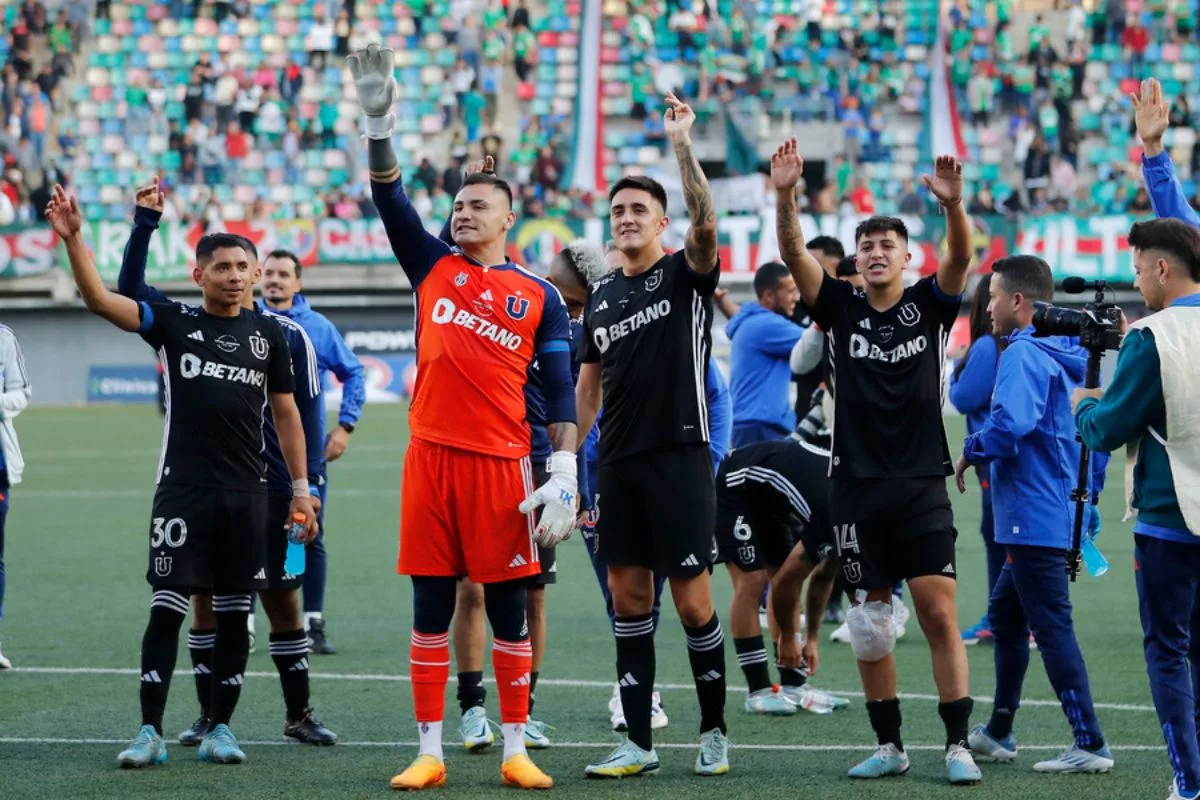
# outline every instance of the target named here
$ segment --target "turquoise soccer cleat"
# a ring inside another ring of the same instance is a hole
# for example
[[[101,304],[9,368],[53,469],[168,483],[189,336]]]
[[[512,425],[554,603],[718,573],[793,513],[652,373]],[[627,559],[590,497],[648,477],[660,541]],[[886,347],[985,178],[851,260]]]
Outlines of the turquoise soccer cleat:
[[[531,719],[527,719],[525,730],[524,740],[526,748],[531,749],[545,749],[551,747],[551,742],[546,732],[551,728],[543,722]]]
[[[465,748],[470,752],[478,752],[491,746],[496,739],[487,718],[486,709],[481,706],[474,706],[463,713],[460,723],[460,734]]]
[[[995,739],[984,724],[979,724],[971,731],[968,738],[968,744],[972,752],[979,760],[1001,763],[1008,763],[1014,761],[1017,756],[1017,747],[1014,736],[1010,734],[1002,739]]]
[[[731,770],[728,758],[729,741],[719,729],[713,729],[702,734],[699,753],[693,770],[695,774],[703,776],[717,776],[726,774]]]
[[[143,725],[138,734],[128,747],[118,755],[118,763],[121,768],[138,768],[161,765],[167,761],[167,751],[165,742],[152,725]]]
[[[229,764],[239,764],[244,762],[246,758],[245,754],[240,748],[237,738],[226,724],[216,724],[205,737],[199,746],[199,756],[202,761],[214,763]]]
[[[955,785],[973,784],[982,780],[982,774],[968,749],[957,744],[949,746],[945,755],[946,777],[949,783]]]
[[[584,774],[590,778],[619,778],[656,773],[661,766],[654,748],[645,751],[631,741],[627,739],[604,760],[587,766]]]
[[[907,754],[897,748],[894,744],[889,743],[880,746],[875,754],[851,768],[848,773],[849,777],[857,779],[876,779],[903,775],[908,771],[911,765]]]

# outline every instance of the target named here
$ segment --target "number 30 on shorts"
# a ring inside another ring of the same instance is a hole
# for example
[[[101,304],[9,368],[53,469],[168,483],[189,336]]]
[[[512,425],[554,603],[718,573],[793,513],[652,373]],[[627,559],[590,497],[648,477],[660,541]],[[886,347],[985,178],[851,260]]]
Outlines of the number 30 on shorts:
[[[150,543],[151,548],[159,548],[165,546],[172,548],[180,548],[187,540],[187,525],[181,518],[152,518],[153,530]]]

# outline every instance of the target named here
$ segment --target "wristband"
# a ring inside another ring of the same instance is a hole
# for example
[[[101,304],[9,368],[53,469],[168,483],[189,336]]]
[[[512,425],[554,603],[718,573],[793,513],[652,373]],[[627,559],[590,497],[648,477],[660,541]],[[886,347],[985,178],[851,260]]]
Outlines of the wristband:
[[[547,463],[548,472],[552,474],[565,474],[569,475],[573,478],[577,478],[577,471],[578,471],[576,454],[568,451],[555,451],[550,457]]]
[[[310,492],[310,486],[307,479],[298,479],[292,481],[293,498],[308,496]]]
[[[379,117],[373,116],[365,116],[364,132],[367,138],[378,140],[386,140],[391,138],[393,131],[395,119],[393,113],[389,112],[388,114]]]

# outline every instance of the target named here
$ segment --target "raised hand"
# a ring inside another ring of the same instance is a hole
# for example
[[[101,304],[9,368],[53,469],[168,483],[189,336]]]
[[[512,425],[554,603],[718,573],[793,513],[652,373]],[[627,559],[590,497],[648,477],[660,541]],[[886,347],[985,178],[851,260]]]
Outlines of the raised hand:
[[[156,175],[150,185],[138,189],[135,195],[135,204],[136,206],[160,212],[164,209],[165,196],[160,187],[159,182],[160,178]]]
[[[963,190],[962,163],[956,157],[943,155],[936,158],[933,176],[922,176],[921,180],[923,184],[938,200],[942,205],[948,207],[960,204],[962,200]]]
[[[56,184],[52,192],[51,199],[46,207],[45,214],[53,229],[62,239],[67,239],[79,234],[82,228],[82,215],[75,197],[68,195],[61,185]]]
[[[394,75],[394,50],[373,44],[347,57],[347,63],[354,81],[358,101],[366,117],[366,134],[369,139],[387,140],[391,138],[393,118],[391,113],[398,91]]]
[[[799,153],[797,139],[791,138],[783,143],[771,157],[770,173],[773,186],[778,191],[793,191],[802,179],[804,162]]]
[[[1162,150],[1161,141],[1169,125],[1169,106],[1164,100],[1161,86],[1155,78],[1142,81],[1139,94],[1134,94],[1130,96],[1135,112],[1134,117],[1137,132],[1146,150],[1155,150],[1148,155],[1155,155]]]
[[[470,163],[465,167],[464,175],[469,176],[476,173],[481,173],[491,175],[495,175],[495,164],[494,159],[490,154],[483,159],[480,159]]]
[[[672,93],[668,93],[665,98],[668,108],[664,115],[664,130],[669,138],[683,137],[687,135],[695,122],[696,116],[692,108]]]

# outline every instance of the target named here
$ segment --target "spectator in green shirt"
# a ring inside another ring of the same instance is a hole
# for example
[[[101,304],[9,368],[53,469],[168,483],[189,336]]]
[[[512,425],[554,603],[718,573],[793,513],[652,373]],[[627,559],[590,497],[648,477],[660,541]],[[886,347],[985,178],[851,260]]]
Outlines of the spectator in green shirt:
[[[515,30],[513,41],[514,57],[514,66],[519,80],[524,83],[528,80],[532,62],[531,53],[536,42],[534,34],[527,28],[521,26]]]
[[[475,82],[463,98],[462,105],[464,124],[466,128],[466,136],[468,144],[473,144],[478,140],[479,130],[482,124],[482,115],[486,105],[486,100],[478,87],[478,82]]]
[[[47,33],[47,38],[51,51],[56,51],[60,47],[67,52],[72,51],[72,32],[66,10],[62,9],[55,22],[50,27]]]
[[[973,35],[967,28],[965,24],[961,22],[955,26],[950,37],[950,45],[952,53],[957,53],[969,47],[973,39]]]
[[[1057,142],[1059,131],[1060,115],[1058,110],[1050,99],[1044,99],[1038,110],[1038,122],[1046,141],[1052,145]]]
[[[1048,41],[1050,33],[1048,26],[1044,23],[1044,15],[1038,14],[1035,19],[1029,30],[1029,54],[1034,54],[1040,49],[1043,43]]]

